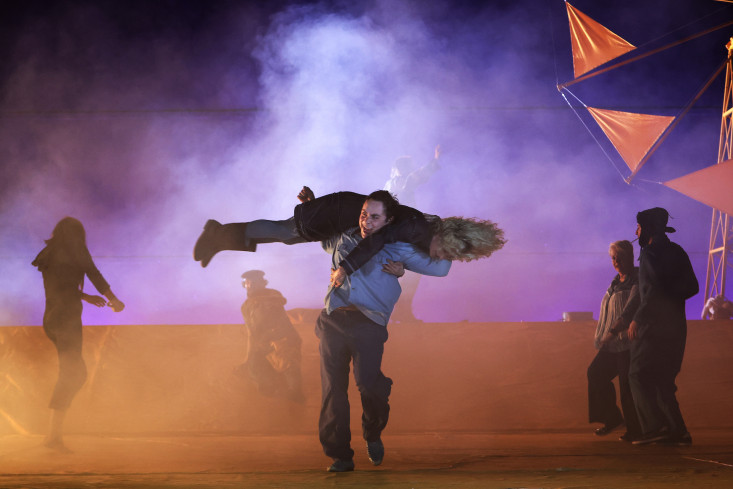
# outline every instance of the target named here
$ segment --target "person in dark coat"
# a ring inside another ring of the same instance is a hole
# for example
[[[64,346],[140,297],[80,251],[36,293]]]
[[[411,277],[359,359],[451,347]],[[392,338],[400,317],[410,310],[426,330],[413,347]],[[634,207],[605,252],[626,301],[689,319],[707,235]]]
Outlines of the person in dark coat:
[[[282,397],[298,403],[304,402],[301,373],[301,338],[293,326],[284,308],[287,301],[279,291],[265,287],[269,283],[264,277],[265,273],[260,270],[251,270],[242,274],[243,285],[247,292],[247,300],[240,306],[248,335],[247,355],[245,365],[248,372],[257,385],[260,393],[272,397]]]
[[[122,311],[125,306],[115,295],[95,265],[86,245],[86,234],[81,221],[71,217],[65,217],[57,223],[45,247],[37,256],[32,263],[42,274],[45,293],[45,309],[43,319],[44,332],[57,349],[59,364],[59,373],[49,406],[52,410],[50,431],[44,443],[47,447],[61,451],[68,451],[63,440],[63,423],[72,401],[85,382],[87,375],[86,368],[82,355],[82,300],[99,307],[108,305],[116,312]],[[98,291],[107,298],[108,302],[102,297],[83,293],[84,276],[87,276]]]
[[[303,187],[297,198],[302,202],[294,210],[294,217],[281,221],[259,220],[243,223],[222,224],[214,220],[208,220],[194,247],[194,259],[206,267],[215,254],[222,250],[256,251],[257,244],[276,242],[291,244],[326,240],[358,225],[361,209],[367,196],[352,192],[338,192],[316,198],[308,187]],[[503,232],[492,221],[453,217],[442,219],[437,216],[427,215],[408,206],[398,205],[390,224],[365,239],[339,263],[337,285],[367,262],[388,243],[403,242],[412,244],[435,259],[467,261],[489,256],[504,245]]]
[[[641,246],[639,279],[640,305],[628,329],[628,335],[631,340],[631,362],[629,376],[633,395],[643,433],[642,437],[632,443],[639,445],[659,442],[689,446],[693,441],[686,427],[675,393],[677,389],[675,380],[681,368],[686,341],[687,329],[685,309],[685,301],[699,292],[699,286],[688,256],[679,245],[670,241],[666,234],[676,230],[667,226],[669,215],[665,209],[656,207],[637,213],[637,235]]]

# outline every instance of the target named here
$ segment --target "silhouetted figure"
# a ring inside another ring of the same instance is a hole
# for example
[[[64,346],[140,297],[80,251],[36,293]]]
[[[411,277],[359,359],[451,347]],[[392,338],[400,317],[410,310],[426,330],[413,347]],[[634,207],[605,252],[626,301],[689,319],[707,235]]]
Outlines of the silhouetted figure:
[[[44,331],[57,349],[59,362],[59,373],[49,406],[52,410],[50,430],[45,442],[46,447],[68,452],[63,440],[63,425],[67,411],[72,401],[85,382],[87,375],[86,368],[82,355],[82,300],[99,307],[108,305],[116,312],[123,311],[124,305],[115,295],[95,265],[87,247],[84,227],[80,221],[71,217],[65,217],[58,222],[54,228],[50,239],[46,240],[46,246],[31,263],[42,273],[46,299],[43,320]],[[85,274],[98,291],[107,298],[107,303],[103,297],[83,293]]]
[[[416,198],[416,194],[418,187],[428,182],[431,177],[440,169],[438,163],[441,153],[439,144],[434,151],[434,158],[422,167],[416,168],[412,156],[404,156],[397,159],[393,164],[390,174],[390,178],[386,183],[384,189],[397,197],[403,204],[413,206],[417,205]]]
[[[410,156],[404,156],[397,159],[391,169],[390,179],[386,183],[384,189],[396,196],[402,203],[411,206],[416,206],[416,195],[418,187],[428,182],[430,178],[439,168],[438,161],[440,157],[440,146],[436,146],[434,153],[434,158],[422,167],[415,168],[414,159]],[[391,317],[393,322],[407,322],[416,321],[412,308],[412,304],[420,281],[420,275],[411,272],[407,272],[400,281],[402,292]]]
[[[305,401],[302,385],[301,370],[301,339],[291,322],[284,308],[287,301],[278,290],[266,288],[268,281],[264,279],[264,272],[259,270],[251,270],[242,274],[243,286],[247,291],[247,299],[242,305],[241,309],[248,333],[247,357],[244,365],[257,386],[260,393],[270,397],[281,397],[300,403]]]
[[[641,433],[628,377],[630,362],[630,343],[627,333],[628,326],[639,305],[638,270],[633,264],[634,256],[632,244],[626,240],[613,242],[609,249],[609,254],[617,274],[612,281],[602,300],[594,341],[595,346],[598,352],[587,370],[588,385],[589,423],[600,422],[604,425],[594,431],[596,435],[603,436],[608,434],[625,423],[627,430],[619,439],[630,442],[640,437]],[[612,380],[618,376],[619,394],[623,415],[616,403],[616,393]]]
[[[663,208],[653,208],[637,213],[637,234],[641,248],[640,258],[639,285],[641,302],[627,333],[632,341],[631,351],[630,382],[643,433],[642,437],[632,443],[639,445],[659,442],[690,446],[692,442],[677,401],[675,380],[681,368],[686,341],[687,328],[685,310],[685,301],[699,292],[699,286],[687,254],[679,245],[670,241],[665,233],[676,231],[667,225],[669,213]]]

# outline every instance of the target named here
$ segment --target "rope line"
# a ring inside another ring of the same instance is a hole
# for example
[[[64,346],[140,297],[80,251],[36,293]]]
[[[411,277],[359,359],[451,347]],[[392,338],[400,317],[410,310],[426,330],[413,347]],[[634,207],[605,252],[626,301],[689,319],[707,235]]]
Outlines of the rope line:
[[[613,168],[617,171],[622,180],[626,181],[624,175],[619,169],[617,165],[600,142],[596,136],[567,98],[561,90],[561,95],[576,115],[591,136],[595,141],[610,163]],[[564,90],[575,98],[584,108],[588,108],[583,102],[568,89],[564,87]]]

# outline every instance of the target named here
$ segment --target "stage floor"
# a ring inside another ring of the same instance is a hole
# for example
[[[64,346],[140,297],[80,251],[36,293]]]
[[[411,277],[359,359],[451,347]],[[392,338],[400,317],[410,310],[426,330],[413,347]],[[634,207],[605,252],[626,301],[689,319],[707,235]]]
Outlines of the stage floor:
[[[0,488],[199,488],[313,488],[334,487],[357,488],[640,488],[733,488],[733,430],[709,430],[692,432],[694,443],[692,447],[634,446],[618,441],[618,432],[602,438],[594,436],[589,430],[584,432],[442,433],[384,436],[386,452],[384,463],[376,468],[369,463],[361,439],[354,442],[356,472],[332,475],[324,470],[330,461],[321,452],[316,435],[278,436],[198,435],[103,436],[69,435],[66,443],[74,453],[60,454],[45,448],[39,435],[11,435],[0,437]]]

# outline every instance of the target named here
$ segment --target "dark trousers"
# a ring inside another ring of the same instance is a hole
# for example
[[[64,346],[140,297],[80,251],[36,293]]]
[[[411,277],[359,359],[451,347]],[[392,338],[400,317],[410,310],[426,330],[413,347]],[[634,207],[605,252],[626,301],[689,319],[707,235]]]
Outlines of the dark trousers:
[[[82,355],[82,329],[81,320],[76,318],[53,324],[44,324],[44,329],[47,335],[57,349],[59,362],[59,375],[49,405],[51,409],[64,411],[68,409],[73,399],[84,384],[87,377],[87,370]]]
[[[337,310],[328,315],[324,308],[316,323],[316,334],[320,340],[319,350],[320,354],[322,391],[322,404],[319,422],[319,437],[325,454],[333,459],[352,460],[354,453],[351,448],[350,407],[348,398],[349,364],[353,361],[355,381],[360,394],[363,412],[362,425],[364,440],[377,441],[387,423],[390,410],[388,400],[391,390],[392,381],[381,372],[381,364],[384,346],[388,336],[386,327],[371,321],[359,311]]]
[[[630,351],[614,352],[599,350],[587,371],[588,385],[589,422],[599,422],[612,427],[625,420],[627,431],[633,435],[640,435],[641,431],[631,390],[628,376],[630,365]],[[616,403],[616,392],[612,380],[618,376],[619,388],[619,394],[623,416]]]
[[[631,387],[640,423],[644,434],[666,427],[674,434],[685,434],[687,429],[676,398],[676,388],[675,380],[680,370],[685,349],[686,331],[681,331],[677,334],[666,337],[642,337],[632,342],[631,355],[631,363],[629,375]]]

